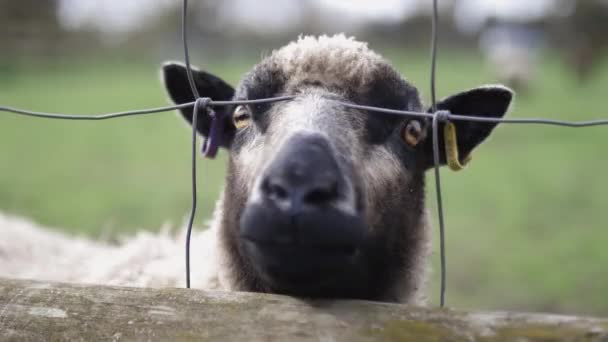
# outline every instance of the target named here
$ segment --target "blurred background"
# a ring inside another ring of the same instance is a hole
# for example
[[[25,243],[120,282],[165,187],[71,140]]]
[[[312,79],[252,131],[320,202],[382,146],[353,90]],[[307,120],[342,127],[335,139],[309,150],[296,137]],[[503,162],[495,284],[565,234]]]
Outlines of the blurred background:
[[[491,140],[477,150],[471,167],[458,175],[444,170],[448,265],[448,304],[453,307],[465,309],[545,311],[559,313],[608,315],[608,228],[605,215],[608,204],[608,127],[573,129],[539,126],[500,126]],[[165,223],[181,228],[190,208],[189,132],[174,113],[97,122],[70,122],[26,118],[0,112],[0,212],[25,217],[62,231],[108,240],[142,229],[157,230]],[[180,0],[19,0],[0,0],[0,104],[42,111],[90,114],[167,105],[167,100],[159,80],[159,65],[167,59],[183,60],[180,32]],[[580,120],[608,117],[608,59],[608,0],[441,0],[438,89],[441,96],[486,83],[505,83],[515,88],[518,96],[509,116]],[[255,0],[200,1],[191,1],[191,62],[233,83],[262,56],[301,35],[343,32],[369,42],[371,47],[386,56],[411,81],[419,87],[428,104],[430,17],[430,0]],[[203,161],[199,171],[200,197],[197,225],[203,227],[224,180],[225,152],[217,161]],[[439,281],[438,255],[435,251],[431,298],[437,304]],[[436,224],[435,198],[429,176],[428,201]]]

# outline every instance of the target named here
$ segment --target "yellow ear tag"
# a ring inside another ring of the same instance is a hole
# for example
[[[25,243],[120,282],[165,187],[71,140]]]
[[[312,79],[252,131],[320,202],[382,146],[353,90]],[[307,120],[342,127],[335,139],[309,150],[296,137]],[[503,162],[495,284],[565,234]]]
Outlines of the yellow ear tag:
[[[465,168],[472,158],[470,154],[465,157],[461,163],[460,161],[457,142],[456,129],[455,125],[451,122],[447,122],[444,127],[444,138],[445,144],[446,160],[448,165],[451,170],[455,171],[459,171]]]

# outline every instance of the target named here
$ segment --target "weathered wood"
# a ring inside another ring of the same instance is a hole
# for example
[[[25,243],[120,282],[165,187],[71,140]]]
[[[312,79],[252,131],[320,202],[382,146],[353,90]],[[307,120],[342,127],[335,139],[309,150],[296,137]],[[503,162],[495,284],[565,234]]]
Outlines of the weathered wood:
[[[341,341],[395,340],[426,341],[608,341],[608,319],[601,319],[535,314],[503,313],[470,313],[432,308],[421,308],[361,301],[313,301],[282,296],[245,293],[211,292],[181,289],[152,289],[75,285],[32,281],[0,279],[0,340],[18,341],[35,340],[45,341],[66,340],[96,341],[103,340],[169,340],[173,341],[204,340],[257,341],[263,340],[290,341],[306,340]]]

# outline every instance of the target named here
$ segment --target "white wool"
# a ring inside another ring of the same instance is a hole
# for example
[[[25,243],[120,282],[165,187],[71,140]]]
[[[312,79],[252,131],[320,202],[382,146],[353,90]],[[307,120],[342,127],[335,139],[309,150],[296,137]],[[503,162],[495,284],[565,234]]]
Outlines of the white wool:
[[[37,224],[26,219],[0,214],[0,277],[127,286],[148,287],[185,287],[185,229],[178,234],[170,234],[167,229],[162,229],[160,233],[139,232],[135,236],[123,239],[120,244],[114,245],[71,236]],[[202,231],[193,231],[191,252],[192,288],[217,289],[216,228]]]
[[[276,63],[282,70],[288,80],[288,84],[298,84],[304,81],[319,81],[324,84],[342,87],[347,86],[355,89],[365,85],[375,69],[380,65],[386,63],[380,55],[368,48],[367,43],[357,41],[352,37],[347,37],[342,34],[331,36],[302,36],[297,40],[273,52],[268,60]]]

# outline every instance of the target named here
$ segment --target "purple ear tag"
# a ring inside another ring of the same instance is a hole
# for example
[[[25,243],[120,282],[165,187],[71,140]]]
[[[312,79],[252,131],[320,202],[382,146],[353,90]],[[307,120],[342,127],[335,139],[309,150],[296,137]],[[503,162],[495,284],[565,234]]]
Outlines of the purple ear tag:
[[[211,118],[211,123],[209,132],[207,137],[203,140],[202,151],[203,156],[210,159],[214,159],[217,153],[218,149],[222,142],[225,123],[224,117],[224,113],[222,111],[218,112],[214,111],[211,107],[204,108],[209,114]]]

